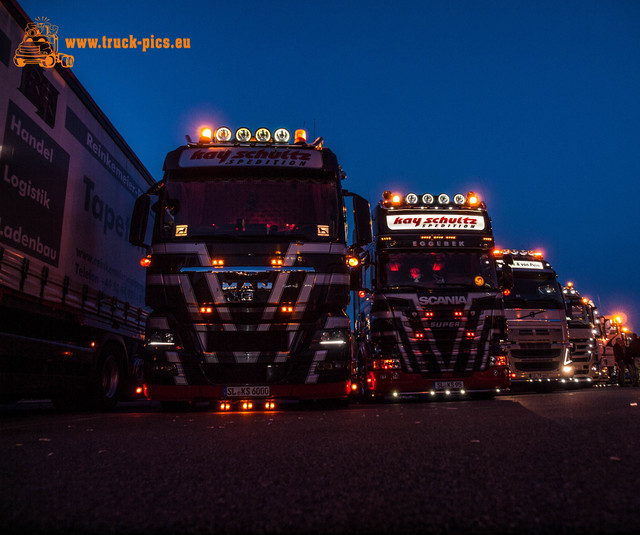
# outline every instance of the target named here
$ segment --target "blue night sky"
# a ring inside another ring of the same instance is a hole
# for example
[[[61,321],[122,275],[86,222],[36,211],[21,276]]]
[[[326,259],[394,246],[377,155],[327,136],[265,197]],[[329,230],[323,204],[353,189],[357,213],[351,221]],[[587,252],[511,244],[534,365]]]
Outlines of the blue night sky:
[[[640,259],[638,193],[640,168],[640,0],[517,0],[333,1],[155,2],[22,0],[21,5],[31,18],[47,17],[60,28],[61,51],[75,55],[74,73],[156,179],[160,178],[165,153],[184,143],[187,132],[195,139],[199,125],[306,128],[336,153],[348,176],[344,186],[376,203],[384,190],[447,193],[475,191],[488,203],[498,247],[543,250],[565,284],[569,279],[606,314],[624,310],[636,331],[640,324]],[[190,38],[189,50],[67,50],[65,37],[147,37]]]

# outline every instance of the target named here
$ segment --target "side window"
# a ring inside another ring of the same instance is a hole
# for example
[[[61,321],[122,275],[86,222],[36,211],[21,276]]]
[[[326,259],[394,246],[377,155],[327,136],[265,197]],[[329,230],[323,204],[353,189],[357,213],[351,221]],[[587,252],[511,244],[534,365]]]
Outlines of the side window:
[[[22,77],[19,89],[31,102],[36,108],[36,112],[44,121],[48,125],[53,128],[55,124],[56,113],[58,96],[59,92],[46,77],[42,68],[34,65],[25,65],[22,69]]]

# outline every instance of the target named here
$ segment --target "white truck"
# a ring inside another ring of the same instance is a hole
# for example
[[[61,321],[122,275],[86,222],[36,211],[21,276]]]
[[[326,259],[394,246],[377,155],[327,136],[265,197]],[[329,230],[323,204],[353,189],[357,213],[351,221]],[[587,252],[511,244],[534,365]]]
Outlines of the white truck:
[[[559,383],[566,383],[573,380],[574,370],[572,365],[568,332],[568,327],[562,290],[555,271],[549,262],[539,252],[526,250],[494,250],[499,274],[505,273],[505,266],[510,266],[513,278],[513,287],[504,300],[509,356],[510,375],[512,387],[527,386],[550,388]]]
[[[51,398],[58,407],[86,404],[110,408],[119,400],[132,399],[141,383],[141,362],[137,357],[147,315],[144,303],[144,272],[138,264],[145,251],[128,243],[130,214],[137,197],[155,181],[69,69],[60,64],[45,69],[32,63],[19,67],[12,60],[31,22],[16,2],[3,0],[0,14],[0,402],[26,398]]]
[[[572,282],[568,282],[563,289],[569,333],[569,340],[571,344],[571,358],[574,371],[574,381],[582,385],[600,382],[603,373],[600,369],[600,356],[602,352],[602,323],[598,308],[590,299],[582,296],[574,286]]]

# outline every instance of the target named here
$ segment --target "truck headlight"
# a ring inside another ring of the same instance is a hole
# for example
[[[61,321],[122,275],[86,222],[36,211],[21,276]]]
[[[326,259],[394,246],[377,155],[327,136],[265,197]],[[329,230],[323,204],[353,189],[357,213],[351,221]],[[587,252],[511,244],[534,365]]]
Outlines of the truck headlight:
[[[170,331],[155,330],[147,333],[146,340],[146,345],[156,347],[174,347],[176,344],[176,337],[174,333]]]
[[[350,332],[346,329],[324,329],[316,332],[311,343],[312,349],[322,349],[339,348],[346,345],[350,339]]]

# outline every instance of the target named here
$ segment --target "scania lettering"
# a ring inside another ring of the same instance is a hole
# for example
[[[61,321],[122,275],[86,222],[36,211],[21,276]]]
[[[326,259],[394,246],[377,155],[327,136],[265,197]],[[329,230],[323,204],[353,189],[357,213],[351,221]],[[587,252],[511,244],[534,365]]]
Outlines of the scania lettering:
[[[6,1],[0,7],[0,39],[7,56],[15,53],[14,63],[0,61],[0,401],[14,401],[21,398],[52,399],[56,407],[85,406],[113,407],[118,401],[140,397],[142,366],[137,350],[142,347],[147,310],[144,304],[144,275],[138,266],[143,250],[128,243],[130,213],[138,196],[156,182],[67,66],[65,56],[57,53],[56,35],[48,23],[32,23],[16,2]],[[108,160],[86,144],[92,138]]]
[[[277,400],[349,399],[352,353],[351,325],[346,311],[349,300],[350,276],[345,197],[352,197],[357,246],[372,240],[368,201],[341,188],[344,175],[333,152],[323,147],[321,138],[308,144],[300,131],[291,145],[288,133],[238,129],[234,136],[224,127],[167,154],[163,181],[140,197],[133,213],[130,240],[137,245],[144,244],[151,197],[156,218],[148,256],[146,299],[153,312],[147,322],[145,360],[145,395],[169,406],[213,399],[221,410],[273,408]],[[276,161],[296,164],[275,165]]]
[[[603,345],[601,320],[598,308],[589,298],[581,296],[571,281],[563,289],[568,327],[569,341],[571,345],[571,359],[573,363],[574,373],[573,379],[583,385],[606,380],[604,372],[600,370],[599,361]]]
[[[571,361],[568,327],[562,289],[557,280],[556,272],[540,252],[525,250],[506,250],[496,249],[494,253],[497,263],[499,273],[503,273],[506,266],[513,276],[513,289],[505,298],[505,314],[507,322],[507,332],[510,370],[512,384],[534,383],[552,387],[558,382],[566,382],[572,379],[574,371]]]
[[[403,197],[386,192],[374,211],[374,240],[362,253],[362,266],[356,287],[361,287],[354,299],[358,355],[357,378],[364,396],[379,397],[414,394],[423,395],[462,395],[473,393],[491,396],[510,387],[505,352],[501,344],[505,337],[502,297],[492,253],[493,237],[490,220],[484,203],[473,193],[455,196],[452,203],[446,194],[437,196],[409,194]]]

